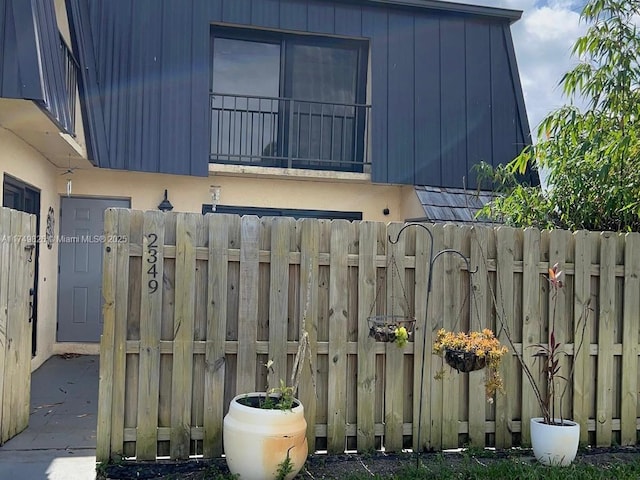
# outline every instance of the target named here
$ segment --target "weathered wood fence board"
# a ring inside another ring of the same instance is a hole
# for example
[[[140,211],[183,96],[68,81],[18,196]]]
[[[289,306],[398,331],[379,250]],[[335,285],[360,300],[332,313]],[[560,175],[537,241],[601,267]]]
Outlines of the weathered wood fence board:
[[[31,338],[30,300],[29,291],[33,286],[34,276],[36,229],[35,216],[0,207],[0,445],[27,428],[30,412]]]
[[[310,448],[330,451],[417,448],[438,449],[463,445],[508,447],[528,443],[529,419],[541,413],[513,351],[500,367],[506,389],[488,405],[484,392],[484,373],[459,374],[445,367],[444,380],[433,379],[444,365],[430,353],[438,328],[460,330],[493,328],[506,344],[505,327],[537,379],[540,365],[530,356],[531,346],[547,340],[550,319],[556,314],[556,335],[564,347],[563,371],[575,370],[573,382],[559,409],[583,425],[582,441],[601,445],[637,443],[638,344],[640,331],[640,234],[546,232],[524,229],[428,225],[434,244],[423,228],[406,228],[396,244],[392,244],[403,224],[290,219],[107,210],[104,233],[113,241],[105,244],[103,289],[105,325],[101,345],[100,393],[97,456],[100,461],[120,454],[139,458],[217,456],[223,452],[222,423],[230,399],[237,394],[288,382],[300,335],[308,336],[311,363],[305,359],[298,394],[305,408]],[[413,338],[404,348],[374,340],[369,335],[369,315],[416,316],[417,322]],[[545,276],[555,262],[566,273],[565,288],[554,302]],[[429,271],[429,250],[433,245],[434,253],[451,247],[469,258],[470,276],[462,257],[443,254]],[[0,245],[0,261],[4,266],[10,245]],[[7,291],[0,289],[0,302],[9,302]],[[263,365],[270,359],[274,361],[271,373]],[[429,275],[433,281],[428,295]]]

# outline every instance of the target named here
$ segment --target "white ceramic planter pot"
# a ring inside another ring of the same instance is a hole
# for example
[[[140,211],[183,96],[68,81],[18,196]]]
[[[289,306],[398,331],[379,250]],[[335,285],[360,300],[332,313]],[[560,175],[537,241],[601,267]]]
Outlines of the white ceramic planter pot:
[[[296,400],[296,406],[290,410],[264,409],[241,404],[236,400],[250,397],[255,398],[264,397],[265,393],[250,393],[236,396],[230,403],[229,412],[224,418],[223,431],[224,450],[227,464],[232,474],[238,474],[241,480],[268,480],[276,478],[280,464],[286,459],[288,451],[294,470],[285,478],[288,480],[294,478],[306,461],[308,450],[306,435],[306,423],[302,404]]]
[[[580,432],[580,425],[572,421],[564,420],[562,425],[552,425],[543,423],[543,418],[531,418],[530,423],[531,441],[534,454],[537,460],[543,464],[548,465],[569,466],[575,458],[579,444]],[[555,420],[559,423],[561,420]]]

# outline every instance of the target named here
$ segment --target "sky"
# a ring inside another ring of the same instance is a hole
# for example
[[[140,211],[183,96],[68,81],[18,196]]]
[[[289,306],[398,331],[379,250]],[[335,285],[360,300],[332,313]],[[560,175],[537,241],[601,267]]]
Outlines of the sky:
[[[513,24],[511,28],[530,126],[534,139],[537,124],[551,111],[567,103],[568,99],[563,96],[559,83],[564,73],[578,62],[571,55],[571,50],[576,39],[586,32],[586,25],[580,21],[580,12],[586,0],[467,0],[463,1],[449,0],[464,3],[523,10],[522,18]]]

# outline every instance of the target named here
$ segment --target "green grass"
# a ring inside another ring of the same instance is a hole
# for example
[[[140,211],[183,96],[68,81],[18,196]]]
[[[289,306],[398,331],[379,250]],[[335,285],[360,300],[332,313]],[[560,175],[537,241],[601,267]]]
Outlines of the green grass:
[[[623,457],[614,451],[596,457],[586,454],[578,457],[575,463],[568,467],[547,467],[538,463],[529,455],[523,455],[517,452],[492,452],[485,450],[467,450],[459,454],[445,454],[425,455],[417,465],[415,457],[407,456],[387,457],[385,462],[378,462],[377,466],[384,469],[376,471],[375,455],[359,457],[356,461],[347,459],[326,465],[322,458],[308,462],[296,479],[311,479],[315,478],[349,480],[462,480],[489,479],[528,480],[579,480],[640,479],[640,455],[627,452]],[[98,468],[99,474],[98,478],[121,479],[150,478],[166,480],[237,480],[237,477],[231,476],[221,462],[216,462],[191,472],[165,471],[163,475],[148,475],[152,465],[137,465],[135,471],[129,471],[127,476],[107,476],[104,466]],[[363,465],[371,466],[371,470],[363,471]],[[395,472],[384,474],[376,472]]]
[[[548,467],[534,463],[524,463],[515,459],[504,459],[488,462],[473,458],[465,458],[459,464],[453,465],[443,460],[420,465],[419,467],[408,467],[396,475],[386,476],[374,476],[359,474],[346,477],[347,480],[362,480],[366,479],[387,480],[447,480],[462,479],[466,480],[485,479],[534,480],[540,479],[549,480],[584,480],[635,479],[640,478],[640,460],[630,463],[614,463],[603,465],[575,464],[568,467]]]

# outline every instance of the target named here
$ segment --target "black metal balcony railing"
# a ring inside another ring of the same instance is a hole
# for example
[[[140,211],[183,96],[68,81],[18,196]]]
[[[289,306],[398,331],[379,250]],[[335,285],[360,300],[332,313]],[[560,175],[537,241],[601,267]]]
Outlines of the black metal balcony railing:
[[[369,156],[367,152],[370,110],[369,105],[332,103],[296,100],[285,98],[249,96],[212,93],[210,97],[211,119],[211,162],[250,165],[362,172]]]
[[[65,107],[68,113],[70,122],[68,128],[70,134],[75,135],[76,106],[77,84],[79,66],[71,50],[61,35],[60,36],[60,46],[63,56],[64,75],[66,99],[65,100]]]

